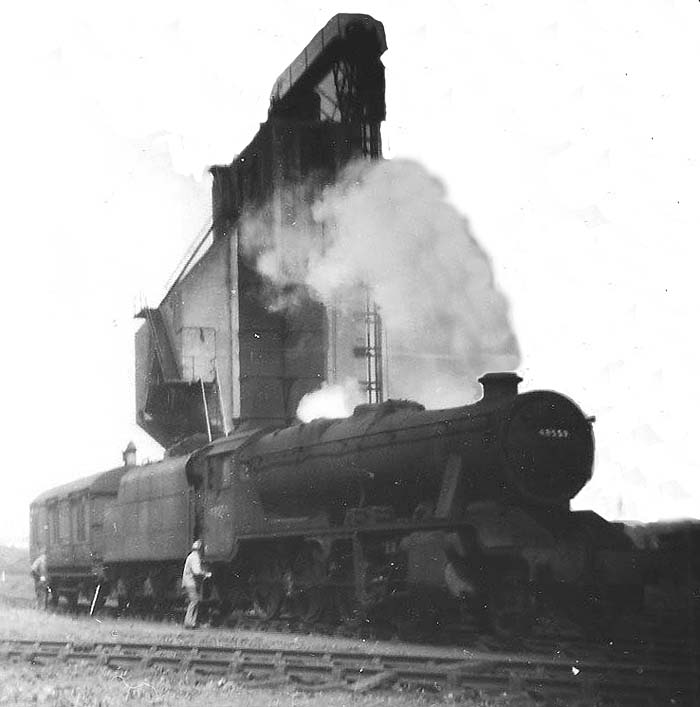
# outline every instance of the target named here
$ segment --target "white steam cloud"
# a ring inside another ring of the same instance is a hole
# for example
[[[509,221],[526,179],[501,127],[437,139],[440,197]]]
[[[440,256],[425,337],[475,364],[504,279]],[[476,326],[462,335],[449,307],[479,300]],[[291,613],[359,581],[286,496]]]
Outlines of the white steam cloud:
[[[507,301],[495,285],[489,258],[474,238],[465,218],[447,201],[443,184],[416,162],[404,160],[362,161],[351,163],[332,187],[327,187],[313,204],[310,215],[299,215],[283,230],[255,229],[258,270],[278,286],[305,284],[324,304],[338,308],[356,304],[367,289],[380,309],[386,340],[390,397],[411,397],[433,408],[467,403],[478,394],[477,377],[486,371],[513,370],[519,363],[518,344],[509,322]],[[310,194],[310,185],[297,187]]]
[[[297,411],[297,416],[302,422],[306,422],[323,417],[330,418],[341,418],[350,416],[356,406],[366,401],[364,393],[356,380],[347,378],[342,384],[335,384],[323,383],[321,389],[305,395],[300,402]]]

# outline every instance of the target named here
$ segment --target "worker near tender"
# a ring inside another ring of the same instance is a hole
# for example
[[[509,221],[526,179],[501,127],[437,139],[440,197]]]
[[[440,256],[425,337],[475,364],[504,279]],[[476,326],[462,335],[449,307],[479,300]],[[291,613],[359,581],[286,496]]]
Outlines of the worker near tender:
[[[203,580],[211,576],[211,572],[206,572],[203,566],[203,557],[204,551],[202,541],[198,539],[193,542],[191,551],[186,559],[183,571],[182,580],[182,586],[187,595],[188,601],[188,605],[183,626],[187,629],[192,629],[197,628],[197,624],[199,605],[201,601]]]
[[[36,600],[38,609],[43,610],[47,609],[49,590],[47,561],[45,548],[41,548],[40,553],[31,565],[31,575],[34,581]]]

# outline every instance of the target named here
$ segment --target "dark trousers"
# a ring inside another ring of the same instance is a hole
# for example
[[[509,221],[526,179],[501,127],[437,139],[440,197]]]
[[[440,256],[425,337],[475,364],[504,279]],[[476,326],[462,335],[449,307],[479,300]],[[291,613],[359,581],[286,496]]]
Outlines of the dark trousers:
[[[48,591],[48,584],[39,580],[40,579],[35,579],[35,587],[36,603],[37,609],[42,610],[47,610],[49,592]]]
[[[188,604],[184,622],[184,628],[192,628],[196,627],[197,623],[199,605],[201,600],[201,595],[199,586],[185,585],[184,589],[187,595],[188,600]]]

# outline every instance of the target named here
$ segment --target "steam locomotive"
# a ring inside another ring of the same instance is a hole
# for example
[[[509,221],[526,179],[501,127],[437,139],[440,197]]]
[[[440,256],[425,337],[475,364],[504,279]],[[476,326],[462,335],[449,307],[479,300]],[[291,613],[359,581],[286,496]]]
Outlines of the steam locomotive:
[[[358,406],[350,418],[317,420],[280,429],[245,427],[186,454],[166,456],[162,461],[139,466],[126,465],[50,490],[35,499],[30,508],[32,556],[45,545],[54,597],[62,596],[75,604],[81,595],[100,604],[110,595],[123,605],[171,606],[179,600],[181,566],[194,538],[203,538],[212,575],[208,589],[210,600],[223,612],[246,605],[265,621],[285,612],[312,622],[330,614],[339,620],[407,612],[412,616],[480,612],[496,626],[521,621],[544,603],[574,606],[604,597],[629,597],[640,582],[632,543],[620,529],[591,511],[570,511],[570,501],[591,478],[594,454],[592,423],[569,398],[552,391],[518,392],[519,377],[512,373],[489,373],[480,378],[485,393],[477,403],[445,410],[427,410],[419,403],[397,400]]]

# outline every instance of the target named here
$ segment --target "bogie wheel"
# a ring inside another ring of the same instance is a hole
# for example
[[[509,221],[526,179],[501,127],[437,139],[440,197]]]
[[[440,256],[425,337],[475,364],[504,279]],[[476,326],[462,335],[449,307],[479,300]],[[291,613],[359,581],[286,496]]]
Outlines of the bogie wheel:
[[[605,590],[597,587],[590,587],[585,590],[576,593],[574,600],[569,602],[569,607],[568,615],[587,637],[594,640],[604,638],[609,631],[622,616],[622,608],[615,605]]]
[[[99,590],[96,597],[93,611],[96,612],[102,609],[105,605],[108,598],[110,594],[110,588],[108,584],[99,585]],[[90,596],[94,598],[95,594],[96,588],[94,588]],[[92,604],[92,598],[91,601]]]
[[[359,616],[359,608],[354,591],[351,587],[337,586],[333,594],[333,600],[334,612],[339,623],[348,624],[354,622]]]
[[[284,569],[279,557],[272,553],[265,553],[258,556],[256,560],[257,567],[253,577],[252,596],[252,604],[256,615],[261,619],[266,621],[276,618],[280,613],[286,596],[284,580]]]
[[[326,607],[325,596],[321,588],[315,587],[309,587],[301,593],[296,602],[297,606],[297,615],[306,622],[314,622],[320,620]]]
[[[126,612],[131,606],[133,597],[129,586],[126,580],[120,577],[117,582],[116,593],[118,611],[120,614]]]
[[[65,594],[66,599],[68,603],[68,608],[71,613],[76,613],[78,608],[79,594],[78,590],[74,590]]]
[[[534,606],[528,581],[522,574],[516,571],[508,571],[491,583],[491,590],[487,599],[488,621],[493,632],[501,637],[516,638],[523,637],[531,632],[535,618]]]
[[[295,591],[294,610],[297,616],[305,621],[311,622],[318,621],[323,614],[327,604],[327,564],[320,546],[314,543],[307,543],[299,550],[292,567],[292,578]]]
[[[285,594],[281,583],[271,582],[256,584],[253,589],[253,608],[257,616],[261,619],[266,621],[276,618],[280,613],[285,596]]]

